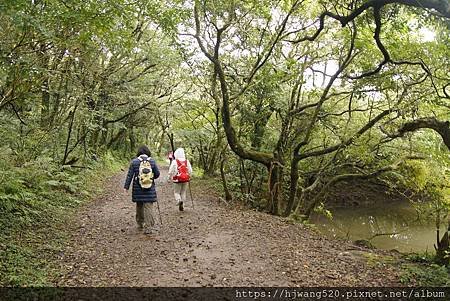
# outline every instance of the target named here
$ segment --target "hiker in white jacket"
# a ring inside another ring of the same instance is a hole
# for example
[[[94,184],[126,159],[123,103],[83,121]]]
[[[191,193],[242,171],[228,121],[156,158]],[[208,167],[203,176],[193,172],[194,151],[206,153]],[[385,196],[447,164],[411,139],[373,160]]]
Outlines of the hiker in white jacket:
[[[170,165],[168,174],[169,180],[173,182],[174,190],[174,194],[177,206],[178,206],[180,211],[184,210],[183,204],[186,202],[186,195],[189,183],[190,177],[192,174],[192,168],[190,162],[186,159],[184,149],[179,147],[174,154],[174,159]]]

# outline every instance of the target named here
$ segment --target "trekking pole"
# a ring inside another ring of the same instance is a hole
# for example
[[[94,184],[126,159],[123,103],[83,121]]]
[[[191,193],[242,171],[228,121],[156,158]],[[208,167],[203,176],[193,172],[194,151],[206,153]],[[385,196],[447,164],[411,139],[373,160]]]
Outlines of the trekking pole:
[[[159,206],[159,201],[155,201],[157,202],[157,207],[160,219],[161,227],[163,225],[161,217],[160,207]]]
[[[190,183],[189,181],[188,183],[190,195],[191,200],[192,204],[193,207],[191,208],[195,209],[194,204],[193,198],[192,197],[192,193]]]

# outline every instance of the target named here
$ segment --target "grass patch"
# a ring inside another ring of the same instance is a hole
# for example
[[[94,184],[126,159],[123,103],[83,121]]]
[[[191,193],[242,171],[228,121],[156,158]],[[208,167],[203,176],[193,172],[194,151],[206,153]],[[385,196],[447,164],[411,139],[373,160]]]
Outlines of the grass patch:
[[[363,252],[362,255],[366,260],[368,266],[371,267],[377,267],[382,266],[391,265],[396,263],[396,261],[392,256],[370,252]]]

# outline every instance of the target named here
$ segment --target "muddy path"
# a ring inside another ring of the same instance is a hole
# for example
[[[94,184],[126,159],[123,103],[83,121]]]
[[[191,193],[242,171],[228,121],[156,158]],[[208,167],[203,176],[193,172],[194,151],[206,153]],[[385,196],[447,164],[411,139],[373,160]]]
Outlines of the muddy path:
[[[84,206],[67,226],[72,233],[65,249],[59,256],[60,276],[53,282],[59,286],[291,286],[399,286],[396,267],[373,260],[381,253],[361,249],[347,242],[328,239],[306,227],[281,218],[249,210],[229,209],[202,186],[192,182],[195,211],[189,199],[184,212],[179,212],[173,197],[171,185],[165,182],[168,168],[162,169],[161,180],[157,180],[157,190],[163,224],[158,234],[146,235],[137,230],[134,218],[135,206],[130,200],[131,196],[123,192],[124,171],[107,182],[104,193],[95,200]]]

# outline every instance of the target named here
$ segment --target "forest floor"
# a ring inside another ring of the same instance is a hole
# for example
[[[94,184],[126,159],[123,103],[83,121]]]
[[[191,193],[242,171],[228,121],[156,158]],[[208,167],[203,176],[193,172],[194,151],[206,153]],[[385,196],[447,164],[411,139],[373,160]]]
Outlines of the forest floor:
[[[91,202],[82,207],[67,226],[71,234],[64,251],[58,255],[58,265],[61,271],[53,283],[58,286],[344,286],[399,286],[399,272],[391,253],[379,250],[364,249],[345,241],[326,238],[309,227],[278,217],[246,209],[229,208],[203,184],[192,182],[195,210],[189,198],[183,212],[179,211],[174,201],[171,184],[165,182],[168,168],[164,168],[157,182],[157,189],[163,225],[157,234],[145,235],[137,229],[135,221],[135,205],[130,201],[131,196],[123,192],[124,172],[115,176],[105,184],[104,193]]]

